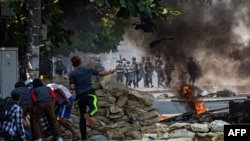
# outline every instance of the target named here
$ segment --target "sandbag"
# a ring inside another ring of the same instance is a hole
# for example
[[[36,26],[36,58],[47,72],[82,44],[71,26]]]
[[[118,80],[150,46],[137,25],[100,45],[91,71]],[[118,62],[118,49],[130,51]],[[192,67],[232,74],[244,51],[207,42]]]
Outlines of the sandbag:
[[[152,119],[140,120],[140,124],[144,126],[146,126],[154,124],[159,121],[159,119],[157,115],[156,117],[150,118]]]
[[[185,129],[175,129],[177,130],[173,130],[168,133],[166,137],[164,134],[164,137],[168,139],[177,138],[189,138],[193,139],[195,135],[195,133],[189,130]]]
[[[97,103],[98,107],[102,108],[101,107],[103,108],[108,107],[109,107],[113,104],[111,103],[110,103],[107,101],[100,101],[100,99]]]
[[[98,89],[96,90],[95,91],[95,95],[98,97],[102,97],[100,96],[104,97],[107,96],[104,90],[102,89]]]
[[[123,112],[123,108],[118,107],[116,104],[112,104],[109,109],[110,113],[113,113],[111,114],[116,113]]]
[[[127,136],[125,137],[129,136],[133,138],[133,140],[141,140],[142,139],[142,135],[141,132],[137,131],[131,131],[124,134]]]
[[[169,126],[169,128],[170,131],[173,130],[185,128],[186,129],[190,128],[190,123],[175,123]]]
[[[127,96],[122,96],[120,97],[119,97],[118,101],[116,103],[117,106],[120,107],[124,107],[124,106],[126,103],[128,99]]]
[[[107,96],[98,96],[98,101],[106,101],[113,104],[116,102],[116,98],[110,95],[105,95]]]
[[[216,120],[212,121],[210,124],[209,122],[210,131],[213,132],[223,132],[224,130],[224,125],[229,125],[229,123],[221,120]]]
[[[122,84],[124,83],[119,83],[111,81],[101,81],[100,84],[102,88],[110,91],[123,91],[121,90],[131,89],[131,87],[127,85]]]
[[[209,131],[209,127],[208,124],[204,123],[205,124],[197,123],[192,123],[194,124],[190,124],[190,127],[193,132],[208,132]]]
[[[168,141],[193,141],[193,139],[191,138],[172,138],[170,139],[166,140]]]
[[[222,133],[220,134],[216,135],[218,136],[212,137],[211,141],[224,141],[224,134]]]
[[[154,96],[150,94],[149,94],[146,92],[135,90],[129,90],[129,94],[130,94],[140,99],[142,99],[142,101],[145,105],[149,106],[153,104]]]
[[[130,121],[129,117],[126,115],[121,116],[123,117],[112,119],[114,122],[123,121]]]
[[[139,114],[139,119],[142,120],[150,119],[156,116],[158,116],[158,112],[155,110],[151,110],[151,111],[144,113],[140,115]]]
[[[93,120],[95,120],[101,121],[107,124],[111,123],[110,119],[104,116],[95,116],[94,115]]]
[[[124,134],[128,132],[136,130],[133,126],[125,126],[127,127],[122,127],[118,129],[120,133]]]
[[[109,118],[113,119],[116,118],[121,118],[125,113],[126,112],[122,111],[121,112],[113,114],[111,113],[109,116]]]
[[[93,83],[91,84],[93,89],[95,90],[100,89],[102,89],[101,85],[99,84],[101,83]]]
[[[95,116],[105,116],[106,115],[106,111],[105,108],[99,108]]]

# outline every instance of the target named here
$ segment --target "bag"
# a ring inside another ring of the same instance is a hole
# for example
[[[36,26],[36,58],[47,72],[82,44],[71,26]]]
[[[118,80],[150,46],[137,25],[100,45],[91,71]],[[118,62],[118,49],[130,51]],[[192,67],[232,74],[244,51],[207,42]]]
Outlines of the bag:
[[[0,98],[0,121],[6,121],[10,119],[9,115],[8,113],[11,108],[11,107],[16,103],[9,98],[11,97],[7,97],[4,99]]]

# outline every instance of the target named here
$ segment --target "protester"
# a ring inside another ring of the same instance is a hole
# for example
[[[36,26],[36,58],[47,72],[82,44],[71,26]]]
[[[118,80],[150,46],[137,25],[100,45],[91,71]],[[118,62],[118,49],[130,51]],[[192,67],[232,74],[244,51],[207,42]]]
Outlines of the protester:
[[[188,59],[189,61],[187,65],[187,70],[190,78],[189,79],[189,83],[192,87],[193,86],[196,80],[196,77],[198,68],[195,62],[194,62],[192,57],[189,57]]]
[[[22,108],[18,105],[20,102],[22,98],[22,96],[21,91],[14,89],[11,93],[11,97],[15,104],[11,107],[9,112],[8,113],[9,117],[11,117],[7,120],[3,121],[0,122],[0,133],[1,135],[5,135],[5,140],[10,141],[27,141],[30,137],[30,136],[29,132],[25,130],[23,122],[23,112]]]
[[[50,88],[50,87],[44,85],[39,78],[35,78],[33,81],[33,85],[32,98],[34,104],[33,111],[33,118],[34,136],[38,141],[42,140],[43,136],[42,126],[40,121],[44,114],[46,115],[48,122],[49,120],[50,125],[53,135],[53,139],[58,141],[62,141],[61,135],[58,122],[56,118],[55,109],[54,111],[56,95],[55,94]]]
[[[20,91],[22,96],[22,97],[20,104],[21,108],[22,106],[23,112],[23,118],[25,125],[26,129],[30,131],[31,135],[32,133],[32,119],[33,107],[33,103],[31,95],[31,90],[27,87],[26,87],[24,82],[20,81],[15,83],[15,89]],[[27,81],[27,84],[31,85],[32,81],[29,81],[29,84]]]
[[[72,109],[74,102],[74,100],[70,91],[64,86],[60,84],[55,83],[51,83],[46,85],[48,86],[55,92],[56,96],[56,108],[55,112],[60,125],[62,125],[62,126],[70,131],[72,135],[72,141],[76,141],[80,139],[75,131],[71,126],[70,123],[65,119],[69,119],[71,114]]]
[[[108,71],[102,71],[100,72],[94,69],[83,66],[82,65],[82,59],[80,56],[76,55],[71,58],[72,67],[73,71],[70,73],[69,78],[70,90],[75,90],[76,94],[76,98],[78,102],[77,102],[80,114],[80,123],[79,123],[82,141],[83,140],[87,139],[87,134],[86,121],[87,121],[90,127],[94,128],[95,125],[93,120],[94,119],[90,118],[96,114],[98,110],[97,103],[97,97],[93,88],[92,87],[91,80],[91,76],[94,75],[104,76],[115,73],[115,69],[112,69]],[[87,105],[89,109],[87,112],[86,109]]]

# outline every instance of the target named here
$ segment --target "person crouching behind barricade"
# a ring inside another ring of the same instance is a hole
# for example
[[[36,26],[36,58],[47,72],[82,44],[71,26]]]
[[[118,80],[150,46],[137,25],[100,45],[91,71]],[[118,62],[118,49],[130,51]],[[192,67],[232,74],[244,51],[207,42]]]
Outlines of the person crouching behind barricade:
[[[26,140],[30,139],[30,133],[26,130],[25,130],[23,122],[23,109],[19,106],[20,100],[21,102],[22,96],[21,91],[14,89],[11,93],[11,98],[12,98],[10,102],[13,102],[13,104],[9,110],[8,113],[9,118],[3,121],[0,121],[0,136],[3,137],[4,137],[4,141],[28,141]]]
[[[43,137],[42,125],[41,124],[40,120],[43,116],[45,114],[52,130],[53,138],[53,139],[58,141],[62,141],[61,134],[59,127],[58,120],[57,122],[55,111],[54,111],[56,95],[50,87],[44,85],[39,78],[35,78],[33,81],[33,85],[32,98],[34,104],[33,111],[33,115],[32,113],[33,119],[34,137],[39,141],[41,141]]]

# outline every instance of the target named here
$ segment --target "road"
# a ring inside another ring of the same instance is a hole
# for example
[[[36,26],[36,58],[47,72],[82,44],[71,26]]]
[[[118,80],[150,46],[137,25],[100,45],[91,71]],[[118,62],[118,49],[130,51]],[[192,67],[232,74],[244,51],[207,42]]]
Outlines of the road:
[[[166,89],[162,88],[146,89],[145,88],[140,90],[146,91],[150,94],[152,94],[155,98],[153,103],[156,107],[158,111],[159,114],[166,115],[172,115],[181,114],[186,112],[191,111],[188,107],[189,107],[189,103],[188,102],[184,100],[180,100],[171,98],[159,98],[160,95],[168,94],[170,97],[175,95],[177,91],[174,89]],[[204,103],[204,106],[210,110],[218,109],[222,108],[229,107],[229,101],[232,100],[241,99],[245,99],[245,97],[225,97],[221,98],[207,98],[203,99]],[[222,110],[219,112],[229,112],[229,109],[225,109],[227,110]]]
[[[169,99],[155,99],[153,103],[156,107],[158,109],[158,113],[161,114],[179,114],[184,113],[191,110],[188,109],[189,105],[188,102],[174,102]],[[227,107],[229,106],[228,101],[220,101],[218,102],[203,102],[205,103],[204,106],[210,110],[222,108]]]

